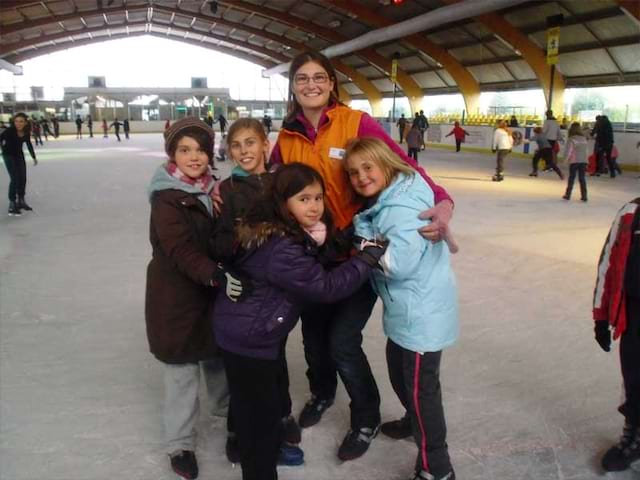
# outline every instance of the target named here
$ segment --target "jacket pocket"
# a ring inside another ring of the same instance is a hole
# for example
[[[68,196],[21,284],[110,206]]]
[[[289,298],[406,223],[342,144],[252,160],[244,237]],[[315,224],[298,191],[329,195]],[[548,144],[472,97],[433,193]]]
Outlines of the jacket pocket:
[[[282,299],[277,306],[265,319],[264,328],[267,335],[271,336],[278,331],[288,327],[290,321],[288,320],[292,307],[291,303],[286,299]]]

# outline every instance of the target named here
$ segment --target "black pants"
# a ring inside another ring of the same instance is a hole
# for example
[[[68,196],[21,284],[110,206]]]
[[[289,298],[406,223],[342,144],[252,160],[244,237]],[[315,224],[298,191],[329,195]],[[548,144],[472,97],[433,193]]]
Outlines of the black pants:
[[[129,131],[127,130],[124,131],[125,135],[125,138],[128,139],[129,139]]]
[[[414,158],[417,162],[418,160],[418,153],[419,149],[417,148],[408,148],[407,154],[410,158]]]
[[[620,360],[625,392],[625,403],[619,407],[619,411],[623,414],[628,422],[636,426],[640,426],[640,298],[636,297],[626,296],[627,327],[620,340]]]
[[[456,148],[456,152],[460,152],[462,140],[460,139],[455,139]]]
[[[77,140],[79,137],[81,140],[82,136],[82,132],[80,127],[78,127],[77,130],[77,138],[76,136]]]
[[[604,161],[606,160],[607,167],[611,178],[615,178],[616,172],[620,172],[619,168],[616,161],[612,158],[612,154],[613,144],[609,145],[598,145],[597,160],[597,166],[598,164],[597,172],[601,174],[604,169]]]
[[[536,150],[532,159],[532,171],[537,173],[538,169],[539,161],[544,158],[546,164],[546,168],[550,168],[553,163],[553,153],[551,148],[540,149]]]
[[[278,372],[277,387],[279,392],[281,416],[283,418],[291,415],[292,407],[292,402],[289,389],[290,385],[289,378],[288,366],[286,358],[286,344],[287,338],[282,343],[278,359]],[[236,432],[234,420],[232,412],[232,407],[230,404],[227,419],[227,428],[228,432]]]
[[[93,138],[93,128],[92,126],[88,126],[89,133],[89,137],[92,138]]]
[[[405,128],[401,127],[399,127],[399,143],[403,143],[404,137]]]
[[[274,480],[278,478],[276,469],[281,436],[281,419],[280,396],[278,386],[278,378],[280,370],[280,360],[269,360],[247,357],[224,351],[223,356],[230,394],[230,411],[237,436],[240,453],[243,480]]]
[[[33,134],[35,141],[35,145],[41,145],[42,147],[43,143],[42,138],[40,133],[35,133]]]
[[[365,427],[376,427],[380,422],[380,398],[378,389],[366,356],[362,348],[362,332],[369,318],[377,297],[368,282],[350,297],[332,305],[313,305],[306,309],[301,316],[305,358],[308,365],[307,376],[309,380],[311,393],[317,397],[324,399],[334,399],[337,385],[337,371],[351,400],[351,428],[355,430]]]
[[[439,378],[441,351],[421,354],[405,349],[388,339],[386,349],[386,355],[389,375],[392,386],[398,397],[411,419],[413,436],[418,448],[418,456],[416,462],[416,470],[426,471],[439,478],[452,470],[446,439],[446,426]]]
[[[26,164],[24,155],[21,153],[15,156],[4,154],[3,155],[4,162],[9,176],[9,184],[8,195],[9,201],[14,201],[25,196],[26,184]]]
[[[119,130],[115,130],[115,136],[117,137],[117,141],[120,142],[121,140],[119,134]]]
[[[565,196],[570,197],[572,192],[573,187],[576,175],[577,174],[579,179],[581,195],[581,199],[587,199],[587,189],[585,173],[587,164],[583,163],[574,163],[570,165],[569,176]]]

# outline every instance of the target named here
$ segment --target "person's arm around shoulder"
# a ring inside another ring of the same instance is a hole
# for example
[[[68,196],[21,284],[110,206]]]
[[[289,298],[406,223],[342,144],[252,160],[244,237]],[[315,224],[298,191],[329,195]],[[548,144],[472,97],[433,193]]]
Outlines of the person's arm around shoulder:
[[[354,293],[368,278],[371,266],[357,256],[350,259],[330,271],[326,271],[314,256],[306,254],[303,246],[286,238],[278,241],[272,250],[267,268],[267,278],[269,282],[304,300],[317,303],[331,303],[348,297]]]
[[[424,225],[424,221],[419,220],[417,215],[418,211],[414,208],[396,205],[382,209],[375,218],[376,229],[390,243],[380,262],[386,276],[392,279],[402,280],[413,275],[419,266],[419,261],[426,249],[430,247],[430,243],[420,235],[419,230]]]
[[[181,212],[176,200],[160,192],[154,194],[151,203],[151,221],[153,225],[161,247],[164,254],[172,260],[177,269],[195,282],[202,285],[211,286],[218,265],[202,251],[198,246],[191,227],[185,221],[183,212]]]

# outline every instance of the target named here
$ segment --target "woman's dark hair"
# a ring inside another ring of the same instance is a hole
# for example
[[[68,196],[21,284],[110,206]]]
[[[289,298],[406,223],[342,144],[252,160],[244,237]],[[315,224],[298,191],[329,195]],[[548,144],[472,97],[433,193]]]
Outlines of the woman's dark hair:
[[[30,135],[31,131],[31,124],[28,116],[23,112],[19,112],[15,114],[14,114],[11,121],[12,127],[18,129],[15,125],[15,119],[18,118],[23,118],[25,122],[25,125],[23,131]]]
[[[290,213],[287,207],[287,200],[297,194],[305,188],[316,183],[320,184],[322,191],[326,192],[324,181],[319,173],[310,166],[300,163],[291,163],[286,165],[280,165],[274,174],[270,189],[267,193],[261,208],[254,209],[247,216],[247,223],[254,225],[266,221],[279,224],[296,240],[301,241],[304,237],[304,231]],[[325,223],[328,236],[334,233],[334,227],[330,212],[326,206],[321,221]]]
[[[287,116],[285,121],[290,121],[294,119],[296,115],[300,112],[301,108],[294,95],[293,90],[296,72],[306,63],[311,62],[318,64],[326,71],[329,76],[329,80],[335,83],[330,95],[330,102],[341,103],[339,97],[338,82],[335,69],[328,58],[319,52],[312,51],[308,51],[300,54],[293,58],[289,71],[289,90],[287,108]]]
[[[200,128],[196,127],[190,127],[182,130],[172,139],[167,149],[169,156],[173,162],[179,141],[185,137],[189,137],[195,140],[198,144],[206,153],[210,163],[213,159],[213,153],[214,146],[212,137]]]

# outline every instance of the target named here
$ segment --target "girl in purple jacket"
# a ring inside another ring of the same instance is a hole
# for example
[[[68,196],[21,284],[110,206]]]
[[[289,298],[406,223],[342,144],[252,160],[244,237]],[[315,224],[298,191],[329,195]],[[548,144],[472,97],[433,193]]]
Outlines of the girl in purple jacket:
[[[213,322],[216,339],[222,351],[230,392],[230,410],[238,439],[243,480],[275,480],[279,447],[281,443],[281,397],[278,382],[281,377],[281,345],[296,323],[305,302],[334,302],[352,295],[367,279],[370,271],[385,251],[386,245],[371,243],[349,260],[329,272],[324,269],[317,257],[318,249],[332,232],[332,223],[324,204],[324,184],[321,176],[311,167],[297,163],[281,166],[274,175],[272,187],[259,212],[252,212],[236,229],[242,252],[232,266],[251,278],[253,289],[243,302],[234,302],[223,296],[217,296]]]

